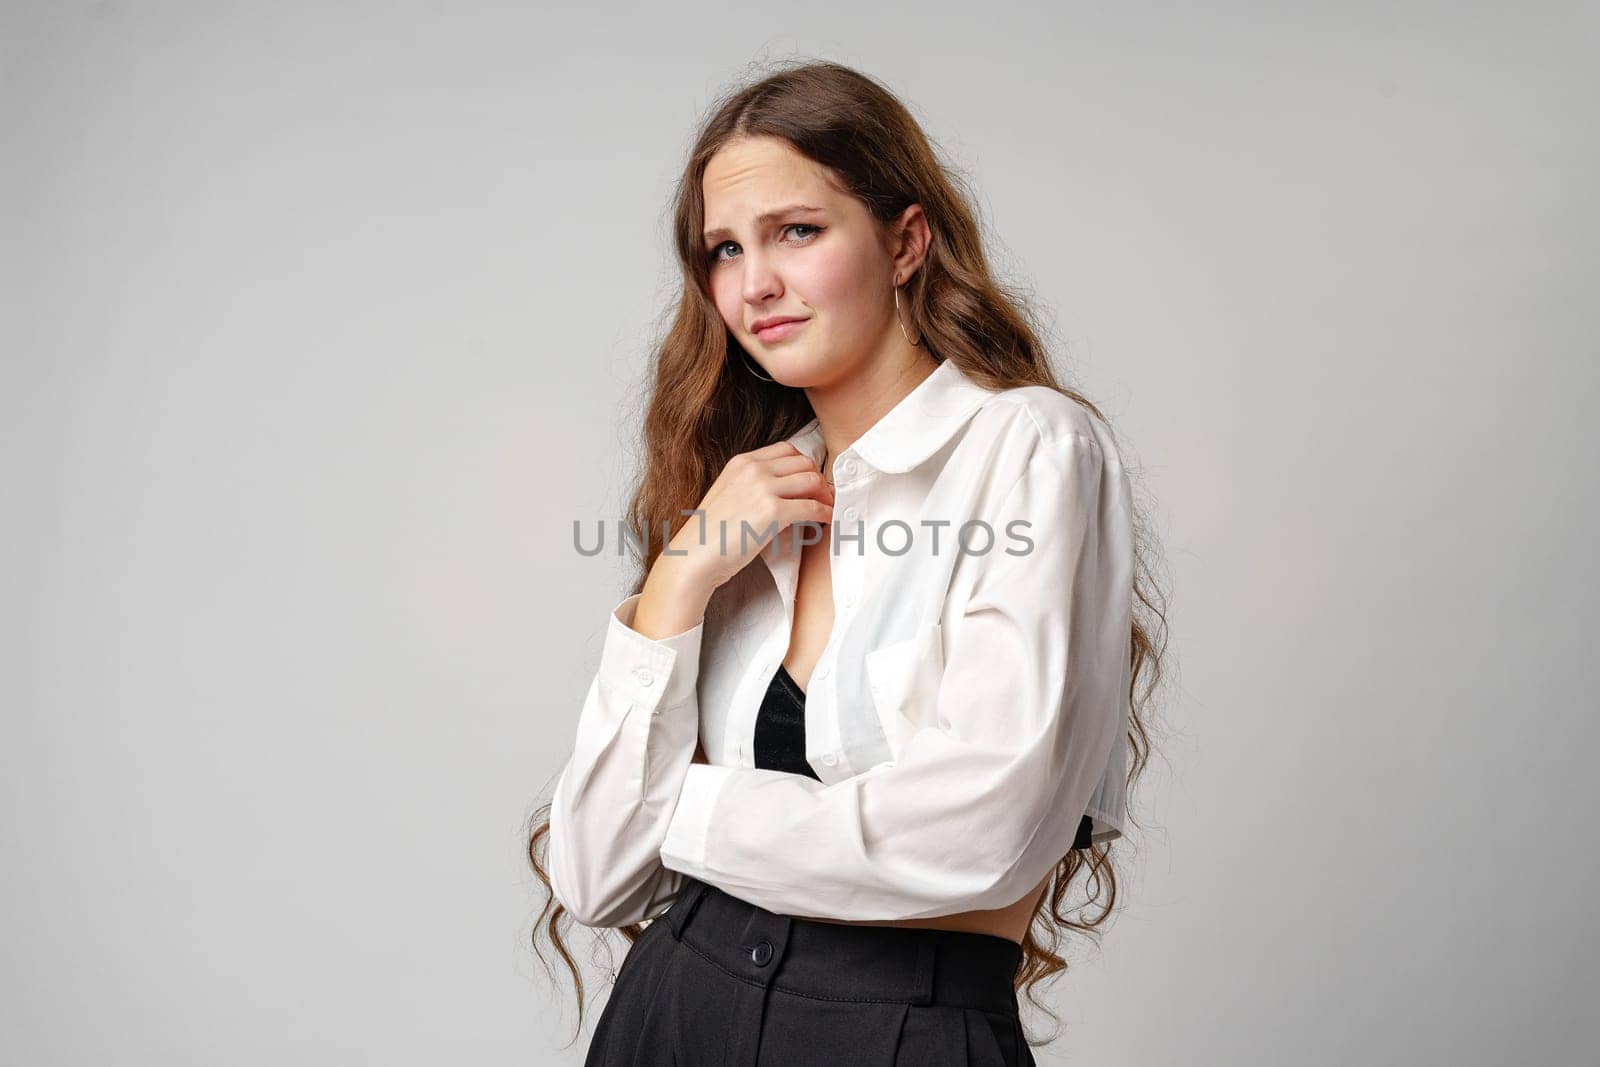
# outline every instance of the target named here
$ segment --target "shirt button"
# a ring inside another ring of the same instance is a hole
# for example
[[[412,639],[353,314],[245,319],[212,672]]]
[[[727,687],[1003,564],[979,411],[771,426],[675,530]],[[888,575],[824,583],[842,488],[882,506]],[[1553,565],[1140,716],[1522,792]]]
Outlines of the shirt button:
[[[815,669],[814,674],[818,679],[827,677],[830,668],[826,665],[821,665]]]
[[[635,673],[636,679],[641,686],[649,687],[653,684],[654,678],[652,672],[646,668],[638,668]]]
[[[829,752],[822,757],[824,764],[831,767],[835,765],[837,761],[836,754]]]
[[[844,509],[843,516],[845,519],[853,521],[857,518],[859,513],[857,508],[853,506],[850,506]]]
[[[771,961],[774,951],[772,944],[768,940],[762,939],[756,943],[751,952],[751,959],[757,966],[764,967]]]
[[[843,471],[846,476],[853,476],[857,471],[857,465],[853,459],[845,459],[841,464]]]

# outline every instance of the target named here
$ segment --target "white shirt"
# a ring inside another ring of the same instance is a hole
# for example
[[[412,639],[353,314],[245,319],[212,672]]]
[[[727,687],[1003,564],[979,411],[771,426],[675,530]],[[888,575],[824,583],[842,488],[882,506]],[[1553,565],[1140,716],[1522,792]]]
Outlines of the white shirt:
[[[555,898],[585,926],[616,926],[650,919],[665,911],[690,875],[773,912],[838,919],[908,919],[1008,906],[1026,894],[1066,855],[1085,812],[1097,842],[1121,836],[1125,815],[1133,563],[1130,486],[1111,436],[1083,406],[1047,386],[987,390],[946,360],[834,460],[833,630],[806,685],[806,757],[820,779],[754,767],[753,738],[759,706],[790,645],[799,559],[791,526],[712,596],[700,626],[656,641],[630,629],[638,594],[616,606],[579,719],[574,750],[553,791],[547,857]],[[787,440],[820,465],[824,444],[814,420]],[[968,530],[957,547],[956,530],[973,518],[987,523]],[[691,763],[698,738],[710,763]]]

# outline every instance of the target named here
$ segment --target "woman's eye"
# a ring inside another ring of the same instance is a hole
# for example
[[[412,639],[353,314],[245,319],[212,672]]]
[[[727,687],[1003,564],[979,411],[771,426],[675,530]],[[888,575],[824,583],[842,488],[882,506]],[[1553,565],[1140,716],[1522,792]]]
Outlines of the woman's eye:
[[[810,231],[814,231],[800,237],[800,243],[808,242],[817,233],[821,233],[822,227],[808,224],[788,224],[783,228],[783,232],[793,229]],[[710,250],[707,255],[708,261],[714,264],[723,260],[719,254],[723,248],[734,245],[734,242],[723,242]]]

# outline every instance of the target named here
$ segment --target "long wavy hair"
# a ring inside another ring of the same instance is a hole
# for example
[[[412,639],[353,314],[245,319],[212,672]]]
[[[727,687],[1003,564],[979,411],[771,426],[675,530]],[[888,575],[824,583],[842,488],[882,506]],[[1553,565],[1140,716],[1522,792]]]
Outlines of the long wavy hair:
[[[691,151],[673,201],[673,239],[683,280],[675,316],[655,350],[643,435],[643,467],[625,516],[644,552],[631,592],[638,593],[660,550],[688,518],[732,456],[787,438],[814,417],[804,390],[764,381],[739,364],[750,358],[732,337],[712,301],[702,246],[704,170],[717,150],[740,138],[776,137],[824,168],[867,207],[885,233],[908,204],[922,205],[932,236],[924,261],[903,287],[906,327],[936,359],[954,361],[969,377],[996,388],[1045,385],[1071,396],[1104,423],[1106,417],[1082,395],[1058,382],[1047,355],[1038,318],[1021,292],[998,283],[991,271],[972,196],[903,104],[884,85],[864,74],[837,63],[788,61],[774,71],[726,92],[713,103]],[[1034,987],[1069,966],[1060,951],[1069,930],[1098,943],[1100,926],[1115,909],[1119,879],[1113,859],[1132,845],[1125,837],[1064,854],[1032,918],[1015,984],[1038,1007]],[[1132,678],[1128,695],[1129,797],[1151,754],[1151,700],[1161,681],[1166,632],[1165,580],[1151,569],[1161,558],[1140,505],[1135,508],[1134,620],[1132,624]],[[527,857],[547,896],[533,928],[534,952],[551,969],[538,941],[546,934],[574,979],[581,1032],[585,993],[581,974],[560,933],[572,920],[553,895],[546,867],[550,805],[548,798],[530,817]],[[630,946],[646,927],[632,924],[617,928]]]

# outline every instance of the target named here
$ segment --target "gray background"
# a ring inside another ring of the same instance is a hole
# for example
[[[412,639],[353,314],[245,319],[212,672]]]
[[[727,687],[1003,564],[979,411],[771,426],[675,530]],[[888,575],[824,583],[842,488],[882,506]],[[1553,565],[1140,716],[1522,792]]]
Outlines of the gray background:
[[[1143,463],[1174,579],[1172,686],[1118,919],[1049,995],[1068,1028],[1040,1062],[1253,1064],[1593,1062],[1595,973],[1596,519],[1596,13],[1594,6],[1332,5],[985,5],[877,12],[854,3],[562,11],[459,1],[448,4],[6,3],[0,27],[0,200],[4,205],[0,410],[6,506],[0,573],[6,943],[0,1058],[14,1064],[578,1063],[568,990],[551,988],[525,943],[535,900],[520,825],[560,768],[624,567],[571,552],[571,520],[616,517],[626,488],[646,350],[675,283],[664,232],[669,191],[701,108],[752,59],[820,55],[862,67],[897,89],[978,189],[1004,272],[1039,295],[1081,387],[1107,408]]]

